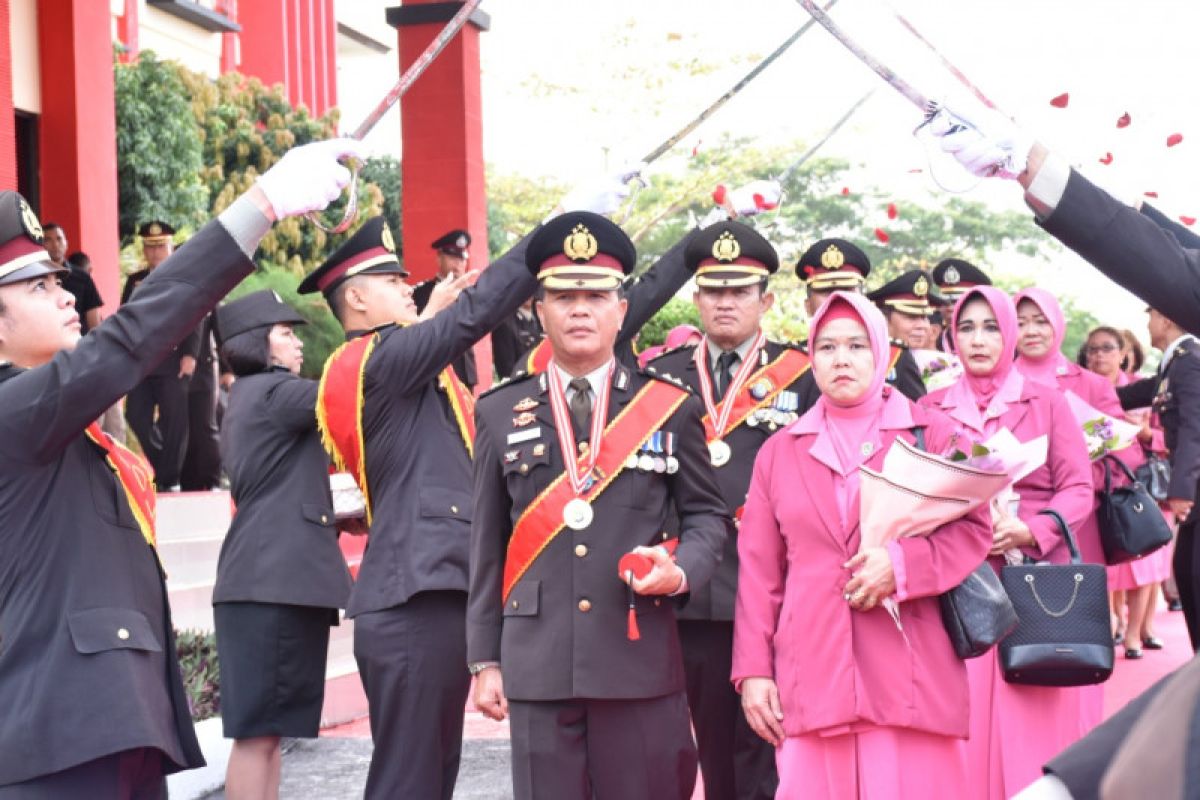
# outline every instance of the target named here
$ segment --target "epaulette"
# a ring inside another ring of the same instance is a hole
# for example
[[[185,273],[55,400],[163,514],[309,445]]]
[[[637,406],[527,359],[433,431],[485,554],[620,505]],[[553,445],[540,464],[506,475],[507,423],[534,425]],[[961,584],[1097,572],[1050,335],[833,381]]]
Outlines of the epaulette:
[[[503,388],[537,376],[537,373],[533,373],[520,370],[511,376],[501,379],[479,395],[479,400]]]
[[[652,358],[647,363],[651,364],[664,357],[684,350],[693,350],[698,346],[695,344],[684,343],[673,348],[664,350]]]
[[[649,366],[639,372],[645,376],[670,384],[686,391],[691,395],[692,391],[683,381],[671,374],[660,370],[653,366]]]

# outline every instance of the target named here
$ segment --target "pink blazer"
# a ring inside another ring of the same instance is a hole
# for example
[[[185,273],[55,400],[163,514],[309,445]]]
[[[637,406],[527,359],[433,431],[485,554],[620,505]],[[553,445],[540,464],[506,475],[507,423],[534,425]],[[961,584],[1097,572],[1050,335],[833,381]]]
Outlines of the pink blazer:
[[[1066,563],[1070,558],[1057,524],[1051,517],[1037,513],[1049,507],[1060,513],[1077,536],[1092,512],[1094,501],[1091,468],[1082,432],[1065,400],[1056,389],[1025,379],[1019,400],[1011,404],[999,419],[1001,426],[1009,429],[1019,441],[1027,442],[1045,433],[1048,437],[1047,462],[1018,482],[1014,488],[1020,496],[1018,516],[1030,529],[1039,547],[1025,549],[1026,555],[1055,563]],[[954,408],[946,387],[929,394],[920,399],[921,406],[939,408],[953,418]],[[981,435],[960,425],[961,432],[973,440]],[[997,567],[1004,562],[997,557],[992,563]]]
[[[866,724],[892,726],[963,738],[968,734],[968,696],[965,666],[954,654],[940,617],[937,596],[956,585],[984,560],[992,537],[981,509],[924,537],[904,538],[892,552],[904,632],[899,631],[886,609],[853,612],[842,595],[851,573],[841,566],[857,552],[860,540],[857,503],[853,504],[846,528],[841,524],[835,498],[833,472],[809,453],[817,435],[794,432],[797,423],[767,440],[757,457],[738,539],[739,577],[735,616],[732,678],[737,686],[747,677],[773,677],[778,686],[784,715],[783,728],[790,737],[819,731],[840,732]],[[946,448],[955,429],[950,419],[910,404],[912,426],[882,431],[882,446],[866,464],[877,470],[896,435],[914,442],[909,427],[924,426],[927,450],[939,453]]]

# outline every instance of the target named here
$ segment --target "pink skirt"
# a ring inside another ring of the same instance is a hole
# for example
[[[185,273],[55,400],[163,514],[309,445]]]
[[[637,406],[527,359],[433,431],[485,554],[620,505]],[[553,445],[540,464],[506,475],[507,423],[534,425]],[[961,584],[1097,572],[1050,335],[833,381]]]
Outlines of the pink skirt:
[[[904,800],[957,800],[971,796],[959,741],[949,737],[896,727],[873,727],[858,732],[831,736],[811,734],[786,738],[775,753],[780,781],[776,797],[780,800]]]
[[[986,655],[966,661],[970,695],[970,738],[960,745],[964,754],[971,797],[981,800],[1006,800],[1041,776],[1041,766],[1078,739],[1098,720],[1095,711],[1096,689],[1064,688],[1016,685],[1005,682],[1000,669],[997,648]]]

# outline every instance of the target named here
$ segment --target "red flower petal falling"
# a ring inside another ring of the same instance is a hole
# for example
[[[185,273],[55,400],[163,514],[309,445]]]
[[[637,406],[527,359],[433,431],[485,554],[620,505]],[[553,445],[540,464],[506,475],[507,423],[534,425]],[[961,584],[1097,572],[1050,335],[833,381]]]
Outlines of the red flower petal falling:
[[[1167,137],[1166,144],[1167,147],[1173,147],[1179,144],[1183,141],[1183,136],[1178,133],[1174,133]]]
[[[1197,221],[1195,217],[1185,216],[1180,216],[1179,218],[1182,223],[1188,226],[1192,226]]]
[[[1066,108],[1069,101],[1069,93],[1065,92],[1050,100],[1051,105],[1057,108]]]
[[[878,241],[884,244],[888,243],[890,238],[887,232],[880,228],[876,228],[874,232],[876,237]]]
[[[1107,165],[1113,163],[1113,156],[1111,152],[1106,152],[1105,156],[1104,156],[1099,159],[1099,163]]]
[[[894,220],[898,217],[898,210],[896,205],[894,202],[888,204],[887,211],[887,215],[889,219]]]
[[[1128,127],[1131,123],[1131,115],[1127,112],[1117,119],[1116,128],[1123,128]]]

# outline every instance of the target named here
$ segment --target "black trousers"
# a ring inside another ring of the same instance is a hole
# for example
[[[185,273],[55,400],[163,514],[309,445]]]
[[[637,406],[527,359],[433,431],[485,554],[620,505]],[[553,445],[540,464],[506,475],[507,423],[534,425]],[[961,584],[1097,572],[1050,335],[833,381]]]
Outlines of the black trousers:
[[[689,728],[685,692],[655,698],[634,700],[509,701],[514,789],[515,800],[690,800],[694,789],[697,763],[696,752]]]
[[[1200,520],[1194,512],[1188,519],[1179,525],[1173,559],[1173,569],[1180,601],[1193,650],[1200,650],[1200,549],[1197,545],[1197,539],[1200,534]]]
[[[0,800],[69,800],[75,798],[87,798],[91,800],[167,800],[167,789],[160,750],[152,748],[138,748],[104,757],[54,773],[20,783],[0,787]]]
[[[188,432],[186,450],[181,472],[180,484],[183,491],[207,491],[218,487],[221,479],[221,463],[219,449],[219,432],[217,420],[218,391],[215,385],[196,384],[194,379],[188,395]]]
[[[126,418],[138,439],[142,449],[155,471],[155,484],[161,491],[180,484],[182,465],[187,446],[188,428],[188,379],[172,376],[152,375],[147,377],[130,392],[126,400]]]
[[[732,653],[733,625],[732,621],[680,620],[678,626],[683,655],[688,700],[698,745],[700,766],[706,800],[769,800],[774,797],[778,784],[774,748],[750,729],[741,708],[740,697],[734,690],[730,680]]]
[[[354,617],[354,652],[368,700],[374,749],[364,797],[384,799],[403,798],[430,800],[452,799],[460,761],[464,712],[471,678],[467,670],[465,625],[466,593],[459,591],[433,591],[419,593],[400,606]]]

